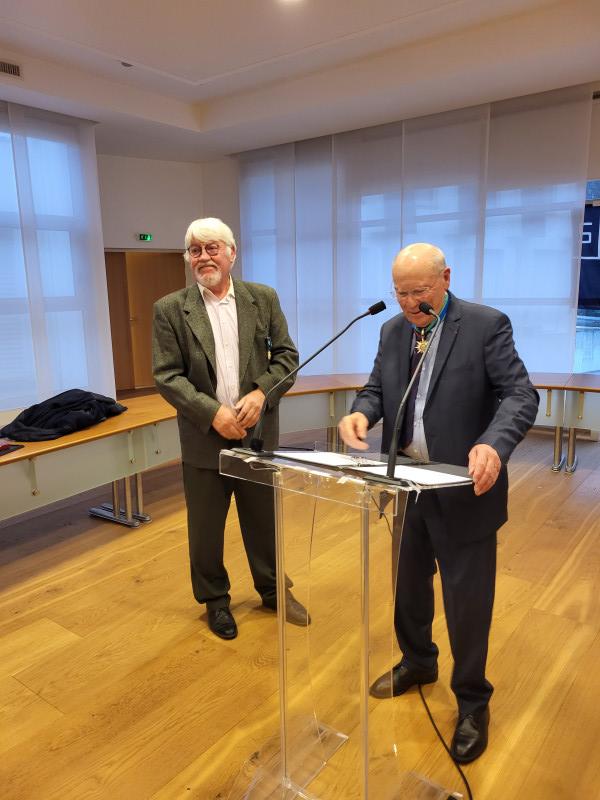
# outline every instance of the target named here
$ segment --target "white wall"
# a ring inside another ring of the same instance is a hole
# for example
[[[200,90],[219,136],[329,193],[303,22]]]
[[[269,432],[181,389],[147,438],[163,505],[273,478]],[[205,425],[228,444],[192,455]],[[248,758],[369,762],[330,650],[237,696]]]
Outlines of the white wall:
[[[204,163],[187,163],[102,155],[97,155],[104,240],[104,248],[121,250],[140,249],[182,249],[184,233],[190,221],[202,216],[217,216],[227,222],[239,239],[239,189],[237,160],[227,157]],[[136,239],[135,235],[141,232],[153,233],[153,241],[147,244]]]
[[[184,232],[190,221],[203,215],[202,168],[201,164],[163,161],[116,156],[98,155],[98,168],[104,243],[106,249],[128,250],[132,249],[165,250],[182,250]],[[141,232],[152,232],[153,240],[148,243],[140,242],[135,235]]]
[[[238,163],[235,157],[225,157],[202,164],[203,188],[203,216],[210,216],[219,217],[231,227],[237,240],[239,240],[240,232],[239,187],[239,172]]]

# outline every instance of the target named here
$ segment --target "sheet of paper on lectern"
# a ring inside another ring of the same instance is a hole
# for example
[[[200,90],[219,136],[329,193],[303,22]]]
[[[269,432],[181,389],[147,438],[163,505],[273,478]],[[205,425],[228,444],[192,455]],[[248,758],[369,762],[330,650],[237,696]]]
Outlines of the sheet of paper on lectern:
[[[285,450],[274,451],[274,455],[276,456],[323,466],[336,467],[341,467],[374,466],[381,465],[382,462],[360,457],[325,451],[307,451]]]
[[[425,469],[415,466],[397,465],[395,468],[394,478],[399,479],[406,480],[416,484],[433,486],[443,484],[468,484],[472,482],[470,478],[463,476],[459,476],[444,472],[435,471],[430,469]],[[354,466],[354,470],[382,476],[387,475],[387,465],[380,465],[378,466]]]
[[[384,477],[387,475],[387,465],[380,460],[373,460],[365,457],[325,451],[311,451],[279,450],[274,452],[275,456],[286,458],[295,461],[332,468],[351,468],[355,472],[362,472],[366,474]],[[434,486],[465,485],[473,482],[467,475],[458,475],[434,469],[400,464],[395,467],[395,478],[423,486]]]

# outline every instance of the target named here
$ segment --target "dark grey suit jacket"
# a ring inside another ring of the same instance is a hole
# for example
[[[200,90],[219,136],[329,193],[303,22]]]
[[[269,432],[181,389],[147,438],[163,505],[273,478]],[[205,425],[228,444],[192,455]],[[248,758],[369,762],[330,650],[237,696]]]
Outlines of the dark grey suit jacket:
[[[477,443],[489,444],[498,452],[503,465],[495,487],[477,498],[471,486],[439,490],[438,495],[451,536],[458,541],[473,541],[495,532],[507,519],[507,500],[508,482],[506,464],[511,454],[535,420],[539,398],[515,349],[510,321],[505,314],[492,308],[463,301],[451,295],[424,410],[424,425],[429,457],[433,461],[467,466],[469,450]],[[409,361],[413,328],[402,313],[382,325],[378,353],[368,382],[356,398],[351,410],[365,413],[371,427],[383,417],[382,451],[389,450],[393,426],[398,407],[409,381]]]
[[[216,364],[215,347],[211,324],[198,285],[194,285],[161,298],[154,306],[153,341],[153,366],[155,382],[159,392],[177,411],[183,461],[195,467],[218,469],[218,451],[231,445],[212,428],[212,421],[220,405],[216,397]],[[298,364],[298,352],[288,333],[288,327],[275,290],[267,286],[233,279],[238,321],[240,397],[258,387],[266,394],[272,387]],[[263,432],[266,449],[276,446],[278,438],[278,405],[280,397],[292,386],[295,378],[290,378],[269,397]],[[267,339],[271,339],[271,359],[268,358]]]

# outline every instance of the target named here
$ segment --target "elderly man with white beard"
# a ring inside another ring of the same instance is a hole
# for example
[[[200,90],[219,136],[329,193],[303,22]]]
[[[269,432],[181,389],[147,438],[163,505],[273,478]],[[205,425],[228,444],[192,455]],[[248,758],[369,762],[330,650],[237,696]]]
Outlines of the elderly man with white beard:
[[[254,584],[265,608],[276,610],[275,532],[274,509],[271,487],[235,480],[219,474],[219,451],[248,441],[268,391],[298,365],[298,352],[288,333],[288,327],[274,288],[230,277],[236,256],[236,243],[231,229],[218,218],[206,218],[193,221],[186,232],[184,258],[194,276],[195,284],[166,296],[155,303],[153,333],[153,364],[156,387],[162,396],[176,408],[181,442],[192,587],[196,601],[207,606],[209,628],[218,636],[227,640],[237,637],[237,626],[230,609],[230,583],[223,559],[224,530],[232,493],[235,497],[240,527]],[[291,377],[269,396],[263,430],[266,448],[274,448],[278,438],[278,402],[294,382]],[[309,622],[306,610],[295,600],[288,587],[286,591],[286,621],[303,626]]]

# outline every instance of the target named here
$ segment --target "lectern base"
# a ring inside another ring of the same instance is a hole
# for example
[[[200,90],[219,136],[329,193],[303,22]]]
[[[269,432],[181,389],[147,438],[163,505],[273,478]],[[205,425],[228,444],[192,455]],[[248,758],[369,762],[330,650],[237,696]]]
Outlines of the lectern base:
[[[311,718],[294,720],[287,741],[286,750],[287,756],[283,765],[281,750],[281,737],[277,735],[273,737],[256,753],[244,765],[229,795],[228,800],[312,800],[320,800],[306,788],[321,771],[337,750],[348,740],[348,736]]]
[[[312,718],[297,718],[293,722],[287,744],[287,759],[284,767],[281,755],[281,739],[279,735],[273,737],[245,763],[236,780],[227,800],[329,800],[329,795],[316,795],[308,788],[338,749],[348,740],[348,736],[322,723],[318,723]],[[379,767],[370,777],[367,793],[363,795],[357,786],[357,796],[371,797],[375,800],[460,800],[463,796],[459,793],[453,793],[414,771],[398,775],[394,758],[381,761]]]

